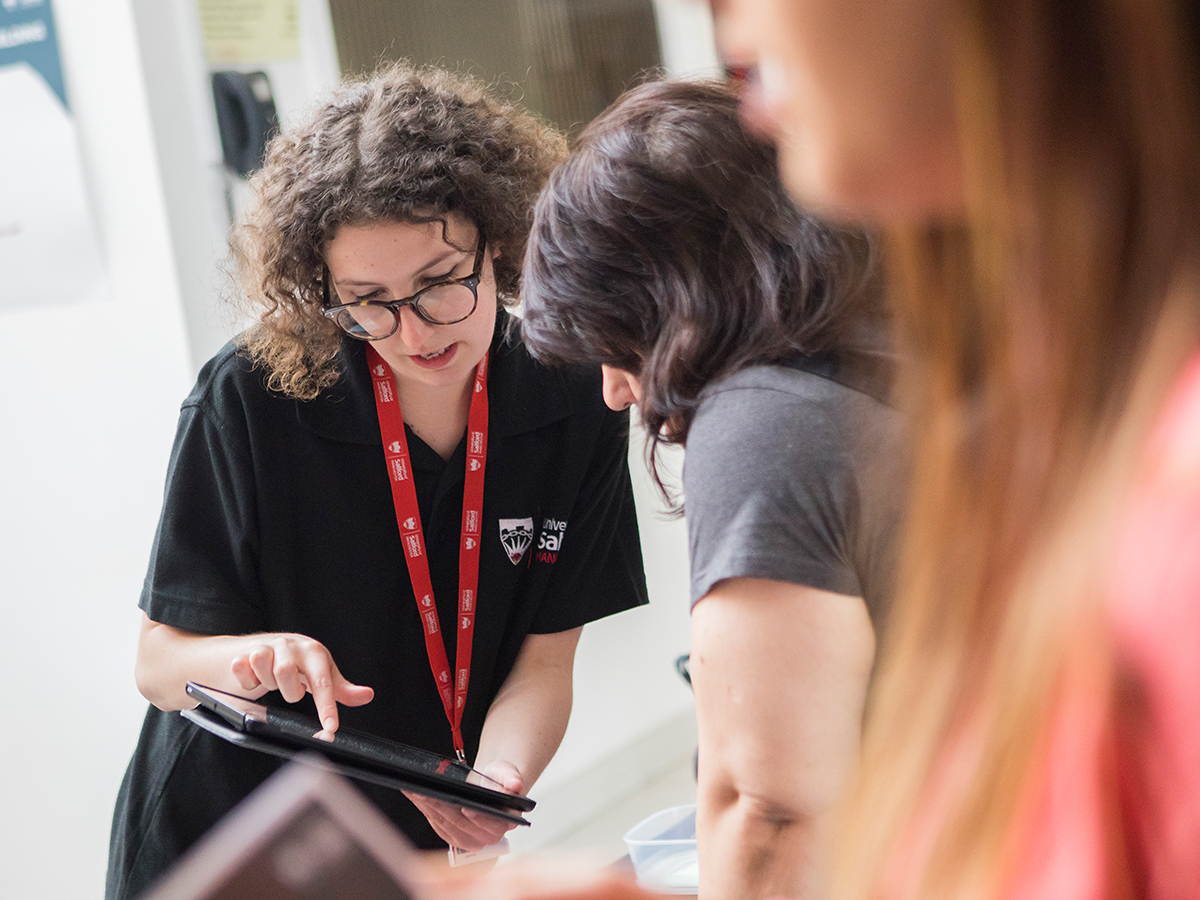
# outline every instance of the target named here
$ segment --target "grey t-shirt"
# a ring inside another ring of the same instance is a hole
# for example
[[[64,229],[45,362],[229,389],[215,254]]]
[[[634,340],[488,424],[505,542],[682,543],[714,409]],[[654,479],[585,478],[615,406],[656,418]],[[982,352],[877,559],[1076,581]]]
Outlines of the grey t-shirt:
[[[691,563],[691,600],[694,605],[722,578],[751,577],[797,584],[864,598],[873,623],[878,628],[891,594],[894,551],[902,502],[902,416],[879,398],[881,392],[865,392],[822,375],[778,365],[752,366],[706,388],[688,434],[683,481]]]

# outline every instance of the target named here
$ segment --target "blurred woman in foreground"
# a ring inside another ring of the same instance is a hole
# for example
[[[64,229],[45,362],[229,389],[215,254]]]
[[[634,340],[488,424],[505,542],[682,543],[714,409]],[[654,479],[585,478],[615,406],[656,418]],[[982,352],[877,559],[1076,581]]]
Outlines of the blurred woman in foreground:
[[[1200,42],[1198,4],[1176,0],[1005,0],[860,0],[730,0],[717,8],[725,41],[758,56],[763,90],[747,114],[778,137],[784,176],[798,198],[836,213],[888,226],[896,276],[898,326],[914,361],[901,380],[916,437],[912,517],[865,743],[860,791],[846,823],[835,897],[1192,897],[1200,880],[1200,462]]]

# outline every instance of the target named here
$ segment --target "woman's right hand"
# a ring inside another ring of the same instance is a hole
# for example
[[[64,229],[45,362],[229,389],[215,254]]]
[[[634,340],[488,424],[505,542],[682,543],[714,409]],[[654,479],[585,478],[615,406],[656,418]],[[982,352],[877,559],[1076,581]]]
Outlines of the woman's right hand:
[[[321,642],[295,633],[265,633],[246,635],[202,635],[152,621],[143,613],[135,673],[139,691],[158,708],[169,711],[190,708],[196,702],[185,693],[186,682],[192,681],[223,691],[242,694],[256,699],[271,690],[279,690],[286,701],[297,702],[307,692],[312,693],[322,727],[319,737],[330,738],[338,726],[338,703],[358,707],[372,700],[374,689],[349,682],[341,674],[328,649]]]
[[[317,737],[330,740],[339,726],[338,705],[361,706],[373,699],[373,688],[352,684],[342,676],[330,653],[322,643],[306,636],[292,633],[254,634],[256,642],[232,660],[230,669],[243,691],[252,692],[255,697],[276,689],[288,703],[298,702],[306,692],[311,693],[323,728]]]

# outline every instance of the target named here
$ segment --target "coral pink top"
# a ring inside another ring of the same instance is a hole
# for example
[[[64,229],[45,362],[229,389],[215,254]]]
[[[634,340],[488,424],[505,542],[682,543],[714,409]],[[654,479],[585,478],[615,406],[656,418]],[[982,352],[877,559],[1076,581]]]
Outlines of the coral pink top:
[[[1133,495],[1114,559],[1108,606],[1117,666],[1117,702],[1112,720],[1081,697],[1065,696],[1053,732],[1028,848],[1005,894],[1027,900],[1088,900],[1122,894],[1159,900],[1200,897],[1200,357],[1196,356],[1182,374],[1147,444],[1146,466]],[[1128,873],[1129,884],[1111,883],[1106,873],[1115,861],[1121,882]]]

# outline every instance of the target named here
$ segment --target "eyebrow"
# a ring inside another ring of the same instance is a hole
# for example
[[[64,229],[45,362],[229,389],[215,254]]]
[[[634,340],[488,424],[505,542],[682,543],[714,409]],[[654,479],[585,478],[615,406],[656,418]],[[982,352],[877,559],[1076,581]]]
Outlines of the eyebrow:
[[[444,264],[448,259],[456,254],[468,254],[472,251],[462,250],[451,246],[446,252],[434,258],[414,273],[414,283],[418,282],[428,273]],[[368,286],[378,285],[381,283],[375,280],[335,279],[334,283],[339,287]]]

